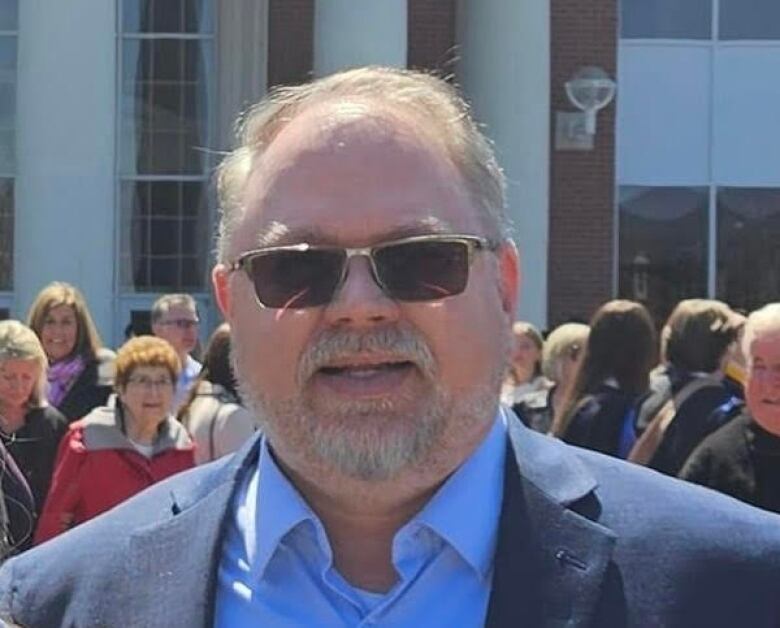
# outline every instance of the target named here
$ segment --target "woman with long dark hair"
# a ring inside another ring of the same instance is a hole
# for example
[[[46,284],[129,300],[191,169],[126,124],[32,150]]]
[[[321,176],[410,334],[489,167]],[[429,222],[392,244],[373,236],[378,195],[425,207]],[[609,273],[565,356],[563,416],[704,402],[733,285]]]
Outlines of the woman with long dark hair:
[[[572,386],[553,422],[552,433],[570,443],[625,458],[636,440],[635,423],[638,405],[648,391],[649,374],[656,362],[657,350],[656,332],[651,316],[645,307],[639,303],[625,300],[614,300],[603,305],[594,315],[588,340]]]

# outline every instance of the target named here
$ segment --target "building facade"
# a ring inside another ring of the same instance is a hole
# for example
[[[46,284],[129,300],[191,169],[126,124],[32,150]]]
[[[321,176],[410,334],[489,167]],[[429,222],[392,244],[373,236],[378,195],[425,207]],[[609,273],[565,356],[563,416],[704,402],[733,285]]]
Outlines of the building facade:
[[[719,296],[745,308],[778,296],[780,184],[780,116],[773,114],[780,64],[780,36],[766,30],[773,21],[774,0],[751,0],[743,11],[744,0],[536,0],[532,2],[448,0],[230,0],[70,0],[66,3],[0,0],[0,315],[23,317],[37,291],[51,280],[67,280],[83,289],[103,336],[111,344],[119,343],[129,322],[142,330],[149,305],[162,292],[187,291],[200,301],[206,334],[218,320],[209,285],[216,211],[211,175],[223,151],[231,147],[235,116],[274,86],[297,83],[347,67],[372,63],[437,70],[455,78],[494,143],[509,180],[508,200],[523,263],[523,288],[518,316],[544,327],[573,319],[587,319],[601,302],[616,295],[645,300],[660,318],[674,300],[687,296]],[[617,80],[617,100],[600,112],[591,150],[573,150],[556,142],[556,114],[573,110],[563,86],[581,67],[596,65]]]
[[[191,291],[200,300],[207,330],[218,320],[208,286],[216,207],[210,179],[221,152],[230,146],[235,115],[275,85],[299,82],[349,66],[371,63],[444,69],[455,74],[475,100],[478,115],[492,129],[512,183],[510,191],[513,207],[531,209],[514,212],[530,267],[545,268],[547,247],[549,55],[537,52],[549,50],[549,6],[545,3],[490,2],[486,3],[380,0],[374,2],[275,0],[79,0],[47,3],[0,0],[0,49],[2,76],[0,102],[0,307],[7,316],[23,317],[36,293],[51,280],[66,280],[83,289],[104,338],[118,344],[129,321],[142,326],[146,310],[160,292]],[[536,271],[526,281],[525,316],[541,321],[546,318],[546,273]]]

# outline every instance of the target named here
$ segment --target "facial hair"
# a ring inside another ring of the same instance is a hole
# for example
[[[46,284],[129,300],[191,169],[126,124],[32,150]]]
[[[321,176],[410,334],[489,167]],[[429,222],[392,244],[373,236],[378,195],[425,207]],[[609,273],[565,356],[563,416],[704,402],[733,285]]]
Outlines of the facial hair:
[[[409,325],[398,324],[366,331],[336,329],[326,330],[313,341],[300,357],[297,378],[300,394],[284,399],[271,399],[262,393],[262,387],[248,377],[250,343],[234,342],[231,353],[239,391],[247,407],[255,413],[270,443],[302,460],[322,464],[352,478],[369,482],[390,480],[402,471],[430,464],[448,433],[470,430],[494,416],[501,382],[509,359],[509,351],[486,383],[455,394],[439,383],[437,364],[431,350],[422,335]],[[411,362],[418,371],[423,383],[424,393],[408,400],[403,394],[374,399],[318,403],[308,391],[307,383],[323,366],[354,355],[380,354],[386,359]]]

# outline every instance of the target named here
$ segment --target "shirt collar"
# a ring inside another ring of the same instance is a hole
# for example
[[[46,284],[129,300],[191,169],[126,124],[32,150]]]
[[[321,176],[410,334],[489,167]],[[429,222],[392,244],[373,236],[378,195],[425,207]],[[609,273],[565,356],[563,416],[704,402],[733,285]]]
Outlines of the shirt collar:
[[[502,501],[507,431],[505,410],[500,407],[488,434],[470,456],[447,480],[423,509],[405,528],[418,523],[426,526],[446,542],[477,572],[485,579],[490,575],[497,538],[497,531]]]
[[[258,470],[259,482],[249,489],[256,491],[256,501],[257,507],[254,513],[255,527],[256,559],[253,566],[258,578],[262,578],[269,563],[283,538],[293,529],[305,520],[318,521],[316,516],[279,468],[270,452],[266,438],[263,436],[259,453]]]
[[[421,511],[397,533],[396,538],[407,530],[424,525],[445,541],[476,571],[484,578],[489,577],[497,539],[497,529],[502,500],[506,443],[506,411],[500,408],[487,435],[465,462],[451,475]],[[249,559],[257,578],[262,578],[281,541],[295,528],[307,520],[323,532],[318,518],[279,468],[270,452],[266,438],[263,437],[259,453],[257,482],[250,482],[244,504],[257,504],[249,515],[255,522],[255,560]]]

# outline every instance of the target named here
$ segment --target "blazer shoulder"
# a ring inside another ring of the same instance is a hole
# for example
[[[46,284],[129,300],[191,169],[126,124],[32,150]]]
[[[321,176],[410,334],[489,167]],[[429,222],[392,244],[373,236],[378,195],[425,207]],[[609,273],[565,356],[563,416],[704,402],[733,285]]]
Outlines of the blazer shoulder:
[[[150,487],[111,510],[9,560],[0,569],[0,617],[8,617],[24,625],[58,625],[66,613],[78,607],[85,613],[92,604],[106,605],[121,597],[124,575],[123,565],[127,564],[133,538],[137,533],[159,526],[167,526],[180,513],[206,499],[227,483],[235,483],[247,467],[255,450],[253,445],[247,445],[239,455],[229,456],[175,475]],[[229,499],[222,506],[227,509]]]

